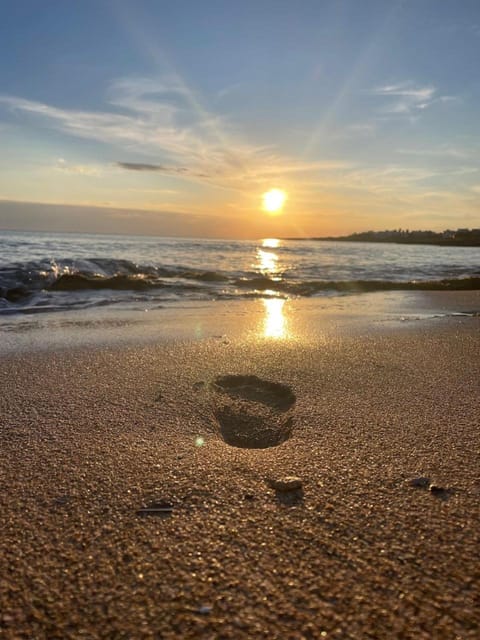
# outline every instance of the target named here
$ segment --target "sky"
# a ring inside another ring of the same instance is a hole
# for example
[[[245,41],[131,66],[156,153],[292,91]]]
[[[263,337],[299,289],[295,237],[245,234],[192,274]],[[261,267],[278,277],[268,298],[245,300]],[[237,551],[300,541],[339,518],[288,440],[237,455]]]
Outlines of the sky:
[[[205,0],[42,0],[18,0],[2,4],[0,72],[0,229],[72,231],[204,237],[240,238],[342,235],[362,230],[480,227],[480,0]],[[271,189],[283,190],[287,199],[282,210],[273,214],[262,209],[262,195]]]

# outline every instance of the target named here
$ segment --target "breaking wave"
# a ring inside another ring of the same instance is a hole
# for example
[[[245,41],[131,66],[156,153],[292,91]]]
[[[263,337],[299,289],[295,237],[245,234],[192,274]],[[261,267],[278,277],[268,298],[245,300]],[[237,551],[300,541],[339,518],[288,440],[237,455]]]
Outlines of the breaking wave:
[[[380,291],[431,291],[480,290],[480,276],[474,275],[469,277],[412,279],[319,279],[303,278],[293,269],[270,276],[255,272],[227,270],[203,270],[189,266],[167,265],[143,265],[127,260],[96,258],[91,260],[33,261],[23,263],[17,262],[0,267],[0,313],[33,312],[101,305],[140,299],[144,301],[157,302],[186,299],[192,300],[246,298],[271,296],[294,297],[308,297],[322,295],[356,294]]]

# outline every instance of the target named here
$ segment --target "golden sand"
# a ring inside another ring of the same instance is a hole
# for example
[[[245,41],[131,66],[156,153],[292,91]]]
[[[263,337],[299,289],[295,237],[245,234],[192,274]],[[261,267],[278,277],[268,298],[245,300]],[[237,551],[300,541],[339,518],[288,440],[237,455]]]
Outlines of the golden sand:
[[[3,355],[1,362],[0,487],[0,638],[183,638],[356,638],[475,639],[479,629],[478,587],[480,579],[479,461],[480,318],[453,317],[353,330],[310,331],[308,340],[266,339],[244,334],[164,341],[159,344],[34,351]],[[264,420],[292,420],[287,438],[275,447],[249,448],[228,445],[222,437],[222,421],[234,415],[236,429],[248,429],[238,415],[248,415],[254,428],[265,428]],[[218,390],[219,375],[256,376],[258,386]],[[296,402],[285,403],[285,417],[269,382],[279,383],[292,391]],[[275,488],[275,482],[294,477],[302,482],[293,495]]]

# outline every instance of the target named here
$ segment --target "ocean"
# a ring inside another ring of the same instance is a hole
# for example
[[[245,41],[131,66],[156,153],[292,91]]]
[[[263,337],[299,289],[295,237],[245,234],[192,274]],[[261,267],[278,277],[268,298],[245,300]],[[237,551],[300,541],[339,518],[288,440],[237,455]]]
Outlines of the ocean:
[[[128,310],[149,310],[185,301],[223,300],[254,298],[285,298],[358,295],[364,292],[403,290],[439,290],[480,289],[480,252],[478,248],[419,245],[281,240],[271,238],[255,241],[216,240],[133,236],[0,231],[0,315],[49,313],[106,307]]]

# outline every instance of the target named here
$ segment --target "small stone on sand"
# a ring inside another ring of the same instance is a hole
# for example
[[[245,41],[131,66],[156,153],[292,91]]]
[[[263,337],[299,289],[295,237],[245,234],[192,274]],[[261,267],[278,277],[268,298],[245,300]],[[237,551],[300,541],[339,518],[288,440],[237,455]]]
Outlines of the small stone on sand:
[[[420,477],[414,478],[409,481],[410,486],[418,488],[426,489],[429,488],[430,484],[430,479],[427,477],[422,477],[424,476]]]
[[[173,512],[173,505],[168,502],[161,501],[159,502],[154,502],[148,505],[137,510],[137,515],[158,515],[162,516],[169,515]]]
[[[429,489],[430,492],[434,495],[435,495],[439,497],[448,497],[449,492],[448,489],[439,486],[434,484],[430,484]]]
[[[207,615],[211,613],[212,609],[212,607],[207,605],[203,605],[205,606],[201,606],[197,609],[197,613],[204,615]]]
[[[286,476],[286,477],[275,479],[271,479],[267,480],[267,484],[272,488],[278,491],[284,492],[295,491],[301,489],[303,485],[302,481],[300,478],[293,476]]]

